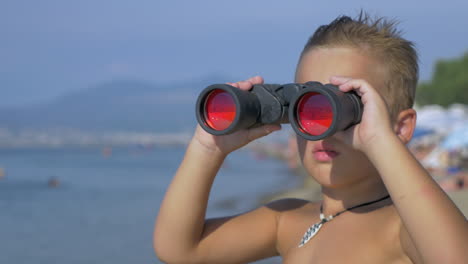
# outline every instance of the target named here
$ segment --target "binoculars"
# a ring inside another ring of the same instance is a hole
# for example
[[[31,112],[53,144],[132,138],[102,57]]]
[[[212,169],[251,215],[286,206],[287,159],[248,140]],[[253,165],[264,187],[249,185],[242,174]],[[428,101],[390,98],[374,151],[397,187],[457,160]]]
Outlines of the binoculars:
[[[330,84],[324,84],[317,82],[308,82],[303,84],[295,83],[281,85],[277,84],[268,84],[254,85],[250,92],[225,84],[216,84],[206,87],[200,94],[196,103],[196,116],[198,122],[204,130],[213,135],[223,135],[232,133],[239,130],[256,127],[267,124],[279,124],[290,123],[297,134],[308,140],[319,140],[332,135],[338,131],[344,130],[360,122],[363,110],[363,106],[360,97],[354,92],[341,92],[337,86]]]

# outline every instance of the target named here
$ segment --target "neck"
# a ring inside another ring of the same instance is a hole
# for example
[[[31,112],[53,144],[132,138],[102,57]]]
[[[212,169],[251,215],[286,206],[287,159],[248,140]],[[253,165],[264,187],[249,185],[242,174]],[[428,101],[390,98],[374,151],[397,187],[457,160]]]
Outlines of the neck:
[[[388,193],[386,188],[380,177],[368,177],[366,180],[345,186],[339,187],[330,187],[322,186],[323,207],[323,211],[326,215],[333,214],[351,207],[378,199],[386,196]]]

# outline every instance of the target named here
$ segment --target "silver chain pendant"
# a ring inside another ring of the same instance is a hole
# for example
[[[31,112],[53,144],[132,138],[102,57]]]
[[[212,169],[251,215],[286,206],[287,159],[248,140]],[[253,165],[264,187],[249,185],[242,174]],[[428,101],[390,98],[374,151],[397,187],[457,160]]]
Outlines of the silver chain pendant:
[[[307,229],[307,230],[303,236],[300,243],[299,244],[299,248],[303,246],[314,237],[325,223],[331,221],[334,217],[338,216],[343,213],[361,207],[376,203],[386,199],[391,198],[390,195],[386,195],[386,196],[376,200],[369,202],[364,203],[348,208],[337,213],[333,215],[329,215],[328,217],[325,217],[323,213],[323,204],[320,205],[320,222],[316,223]]]
[[[323,225],[323,221],[319,221],[321,222],[316,223],[309,228],[305,233],[298,247],[301,247],[305,245],[311,238],[315,236],[322,226]]]
[[[310,227],[308,229],[304,234],[300,243],[298,247],[300,247],[299,248],[303,246],[318,233],[323,224],[333,219],[333,216],[331,215],[327,217],[325,217],[321,212],[320,217],[321,221],[317,223],[316,223]]]

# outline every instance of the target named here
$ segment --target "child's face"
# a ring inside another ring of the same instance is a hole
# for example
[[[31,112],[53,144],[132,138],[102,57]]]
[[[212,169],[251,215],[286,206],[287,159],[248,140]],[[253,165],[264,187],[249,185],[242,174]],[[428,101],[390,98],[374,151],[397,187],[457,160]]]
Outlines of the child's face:
[[[334,187],[345,186],[361,182],[363,179],[377,174],[375,169],[365,155],[361,152],[344,143],[342,131],[330,137],[319,141],[308,141],[298,136],[298,145],[300,157],[305,168],[322,186]],[[382,69],[376,61],[359,50],[353,48],[341,47],[332,47],[328,48],[317,48],[310,50],[304,54],[300,62],[296,71],[296,82],[300,83],[304,83],[308,81],[318,81],[322,83],[329,83],[330,76],[343,76],[358,79],[364,79],[377,89],[384,83],[379,76],[381,76]]]

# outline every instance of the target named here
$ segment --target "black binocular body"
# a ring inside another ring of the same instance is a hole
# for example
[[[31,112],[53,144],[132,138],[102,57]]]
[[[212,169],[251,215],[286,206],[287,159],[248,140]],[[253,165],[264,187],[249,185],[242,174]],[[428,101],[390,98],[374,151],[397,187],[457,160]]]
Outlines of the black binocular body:
[[[213,135],[226,135],[242,129],[251,128],[267,124],[279,124],[290,123],[296,133],[308,140],[319,140],[332,135],[338,131],[344,130],[360,122],[363,110],[363,106],[359,96],[353,92],[342,93],[335,85],[316,82],[308,82],[303,84],[295,83],[281,85],[277,84],[268,84],[254,85],[250,92],[225,84],[218,84],[210,85],[201,92],[196,103],[196,111],[197,121],[204,130]]]

